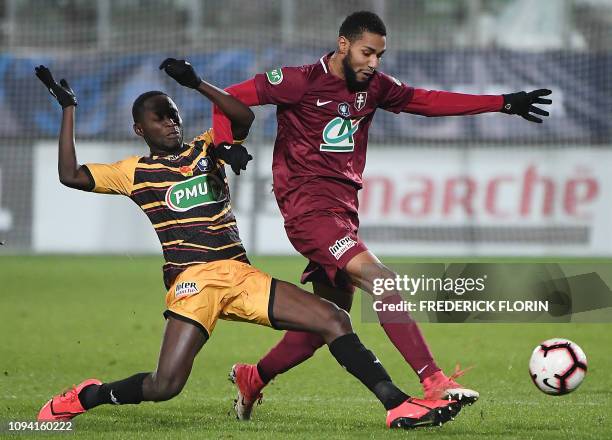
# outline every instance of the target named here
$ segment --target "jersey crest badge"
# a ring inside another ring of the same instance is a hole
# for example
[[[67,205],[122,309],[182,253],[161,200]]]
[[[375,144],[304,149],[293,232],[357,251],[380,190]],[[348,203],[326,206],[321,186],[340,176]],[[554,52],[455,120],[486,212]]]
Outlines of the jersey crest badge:
[[[273,85],[277,85],[281,83],[283,80],[283,76],[282,69],[280,68],[276,68],[265,72],[265,74],[269,83]]]
[[[197,167],[203,172],[207,172],[211,170],[212,166],[211,160],[207,157],[202,157],[197,163]]]
[[[347,118],[350,116],[350,107],[348,103],[344,102],[343,102],[338,105],[338,112],[342,117]]]
[[[356,92],[354,106],[357,111],[359,111],[364,108],[366,103],[367,97],[367,92],[358,92],[357,94]]]

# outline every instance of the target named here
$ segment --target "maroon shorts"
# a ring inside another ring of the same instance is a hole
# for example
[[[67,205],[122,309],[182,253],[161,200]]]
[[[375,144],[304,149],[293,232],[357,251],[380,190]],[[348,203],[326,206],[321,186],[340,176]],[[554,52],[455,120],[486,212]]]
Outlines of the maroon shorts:
[[[318,282],[352,292],[354,289],[349,278],[343,270],[349,261],[358,254],[368,249],[358,236],[359,219],[356,213],[324,211],[312,211],[285,222],[285,227],[289,240],[297,251],[310,260],[301,278],[302,283],[311,282]]]

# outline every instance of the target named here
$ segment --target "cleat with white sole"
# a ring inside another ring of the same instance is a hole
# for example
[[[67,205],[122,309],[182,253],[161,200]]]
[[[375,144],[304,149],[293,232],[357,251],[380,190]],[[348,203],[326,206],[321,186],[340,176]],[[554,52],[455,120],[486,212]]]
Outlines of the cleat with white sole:
[[[229,374],[229,380],[236,386],[237,392],[237,396],[233,403],[234,412],[237,420],[245,421],[250,420],[252,414],[253,408],[256,403],[261,404],[263,396],[261,390],[265,385],[260,378],[255,365],[239,364],[234,364]]]
[[[422,384],[424,391],[424,398],[427,400],[452,400],[456,401],[461,405],[471,405],[479,399],[479,394],[477,391],[464,387],[455,381],[456,378],[464,374],[468,370],[460,371],[458,365],[454,374],[448,377],[441,371],[438,371],[423,380]]]

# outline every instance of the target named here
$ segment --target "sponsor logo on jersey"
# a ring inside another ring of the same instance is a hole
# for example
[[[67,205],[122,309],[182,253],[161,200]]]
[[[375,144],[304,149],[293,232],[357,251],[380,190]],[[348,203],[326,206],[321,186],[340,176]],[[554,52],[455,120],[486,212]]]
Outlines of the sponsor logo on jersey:
[[[367,97],[367,92],[358,92],[357,94],[356,92],[354,106],[357,111],[359,111],[364,108],[366,103]]]
[[[323,130],[323,141],[320,145],[320,151],[333,152],[350,152],[354,151],[354,135],[358,129],[359,123],[361,119],[357,119],[353,120],[336,117],[327,124]]]
[[[170,156],[166,156],[166,159],[170,161],[175,161],[177,160],[182,156],[178,155],[168,155]]]
[[[281,67],[264,72],[270,84],[275,85],[279,84],[281,83],[283,79],[283,75]]]
[[[219,202],[223,201],[221,196],[222,190],[222,185],[215,176],[208,174],[203,174],[181,182],[176,183],[167,190],[165,197],[165,202],[169,209],[178,212],[182,212],[187,211],[195,207]]]
[[[350,116],[350,107],[348,103],[344,102],[343,102],[338,105],[338,112],[342,117],[347,118]]]
[[[181,282],[176,285],[175,290],[175,298],[196,294],[199,291],[196,282]]]
[[[336,260],[339,260],[342,255],[351,248],[355,246],[357,242],[348,236],[346,236],[338,240],[331,246],[329,248],[330,253],[333,255]]]
[[[179,169],[179,171],[182,175],[186,177],[190,177],[193,176],[193,171],[191,167],[187,166],[181,166]]]
[[[202,157],[197,163],[197,168],[203,172],[207,172],[211,170],[212,166],[212,161],[207,157]]]
[[[317,107],[319,107],[323,106],[332,102],[332,100],[322,101],[319,99],[317,99],[316,103]]]

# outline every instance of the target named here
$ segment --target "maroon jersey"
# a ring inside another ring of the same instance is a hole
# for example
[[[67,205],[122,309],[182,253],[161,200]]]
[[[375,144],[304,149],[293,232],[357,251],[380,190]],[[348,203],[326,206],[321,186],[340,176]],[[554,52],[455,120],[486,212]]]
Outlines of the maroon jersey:
[[[383,73],[376,72],[370,82],[368,89],[362,92],[349,92],[345,81],[333,75],[328,66],[329,53],[314,64],[297,67],[284,67],[256,75],[254,79],[260,104],[277,104],[278,131],[273,154],[273,168],[274,191],[284,217],[288,220],[311,210],[340,210],[357,211],[357,191],[362,187],[362,175],[365,165],[369,128],[377,108],[399,113],[412,98],[414,89]]]

